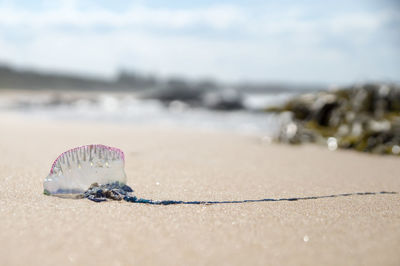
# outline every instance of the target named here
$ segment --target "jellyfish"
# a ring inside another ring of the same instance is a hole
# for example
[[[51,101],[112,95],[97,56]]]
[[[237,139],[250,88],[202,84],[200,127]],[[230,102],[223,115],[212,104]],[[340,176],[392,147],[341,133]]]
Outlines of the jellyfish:
[[[86,145],[69,150],[61,154],[53,163],[49,174],[45,179],[43,184],[44,188],[44,194],[62,197],[71,197],[76,198],[83,197],[85,192],[91,188],[108,184],[113,184],[114,188],[118,186],[123,187],[126,183],[126,175],[124,169],[125,159],[124,154],[120,149],[103,145]]]
[[[58,156],[52,165],[49,174],[45,179],[43,184],[44,188],[44,194],[61,197],[74,198],[86,198],[95,202],[100,202],[110,200],[123,200],[133,203],[140,203],[156,205],[165,205],[188,204],[192,205],[207,204],[235,204],[244,203],[267,202],[309,200],[338,197],[343,197],[361,195],[398,194],[398,192],[390,192],[386,191],[376,192],[367,192],[349,193],[321,196],[301,197],[279,198],[269,198],[242,200],[206,201],[159,200],[157,200],[135,197],[133,189],[126,184],[127,179],[124,168],[125,162],[124,154],[120,149],[99,144],[97,145],[88,145],[75,148],[67,151]]]

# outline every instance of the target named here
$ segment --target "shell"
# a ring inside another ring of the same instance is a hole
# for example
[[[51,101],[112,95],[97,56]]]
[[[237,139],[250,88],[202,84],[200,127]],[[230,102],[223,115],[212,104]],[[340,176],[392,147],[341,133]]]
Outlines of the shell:
[[[118,182],[126,184],[126,175],[124,169],[125,159],[124,154],[120,149],[97,144],[99,145],[88,145],[75,148],[62,153],[53,163],[49,174],[45,179],[43,185],[45,194],[55,195],[82,194],[94,183],[103,184]]]

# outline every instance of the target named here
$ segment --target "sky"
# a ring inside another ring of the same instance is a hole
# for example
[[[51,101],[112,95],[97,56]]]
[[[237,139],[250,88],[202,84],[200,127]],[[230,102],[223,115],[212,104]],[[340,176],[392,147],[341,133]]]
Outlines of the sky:
[[[163,77],[172,76],[181,76],[194,79],[211,78],[223,81],[290,82],[333,84],[344,84],[369,81],[400,81],[400,0],[338,0],[334,1],[302,0],[261,1],[257,0],[237,1],[214,1],[208,0],[176,1],[149,0],[145,1],[107,0],[70,0],[56,1],[52,0],[18,1],[0,0],[0,63],[23,68],[34,68],[46,71],[73,73],[111,78],[121,70],[134,71],[145,74],[155,74]]]

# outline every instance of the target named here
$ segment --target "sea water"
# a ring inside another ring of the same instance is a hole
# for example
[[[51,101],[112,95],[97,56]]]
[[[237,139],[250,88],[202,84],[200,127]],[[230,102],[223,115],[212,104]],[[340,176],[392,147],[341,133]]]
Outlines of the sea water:
[[[193,107],[183,102],[173,101],[168,104],[152,99],[139,99],[132,94],[124,93],[93,93],[69,97],[59,93],[34,93],[7,98],[0,95],[0,111],[10,112],[41,119],[72,120],[93,121],[100,122],[158,126],[163,128],[168,127],[190,128],[200,130],[213,130],[234,132],[242,134],[267,136],[275,134],[279,127],[279,115],[272,114],[264,112],[263,109],[280,104],[294,95],[293,93],[264,94],[246,94],[243,100],[244,109],[231,111],[218,111],[200,107]]]

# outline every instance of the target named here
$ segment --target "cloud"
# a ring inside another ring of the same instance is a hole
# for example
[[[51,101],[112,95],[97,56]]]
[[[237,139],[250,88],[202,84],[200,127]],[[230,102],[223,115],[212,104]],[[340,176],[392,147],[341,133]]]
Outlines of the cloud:
[[[222,29],[232,26],[240,20],[243,15],[240,9],[232,6],[220,5],[205,8],[187,9],[150,8],[145,6],[133,6],[123,12],[114,12],[110,10],[96,8],[92,10],[82,10],[72,5],[65,5],[60,7],[38,12],[36,11],[22,10],[12,6],[8,6],[0,7],[0,23],[4,25],[15,26],[25,26],[35,28],[44,28],[56,25],[65,25],[74,26],[79,28],[86,27],[93,27],[99,25],[104,25],[117,28],[131,26],[149,26],[161,28],[166,28],[177,29],[199,25],[217,29]]]
[[[147,6],[142,3],[134,3],[122,11],[117,11],[94,6],[82,8],[74,1],[66,1],[64,4],[31,10],[8,4],[0,5],[0,59],[20,65],[27,65],[55,70],[88,73],[112,76],[117,68],[124,67],[164,75],[179,74],[194,77],[211,76],[226,80],[254,79],[259,80],[271,80],[344,82],[361,78],[395,78],[400,76],[399,71],[392,66],[399,66],[400,50],[391,45],[393,36],[385,36],[385,42],[379,44],[379,40],[387,31],[387,26],[394,23],[400,25],[399,14],[396,10],[341,12],[318,15],[318,10],[295,6],[284,8],[285,11],[263,6],[213,5],[185,8],[160,8]]]

